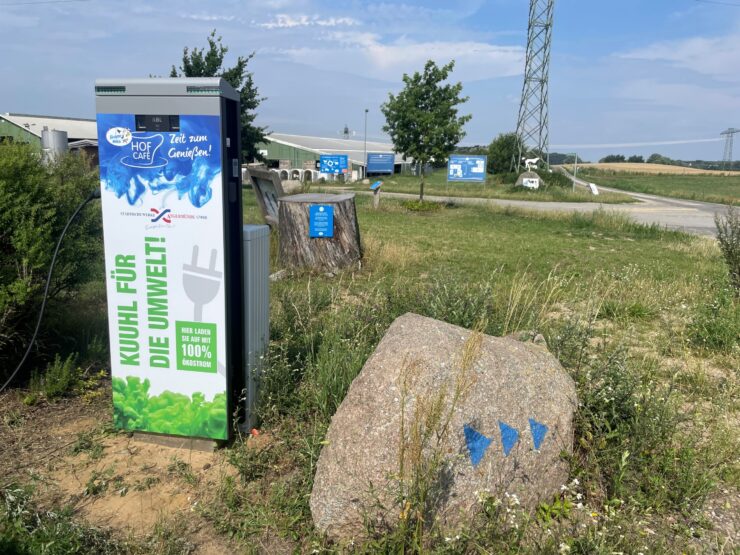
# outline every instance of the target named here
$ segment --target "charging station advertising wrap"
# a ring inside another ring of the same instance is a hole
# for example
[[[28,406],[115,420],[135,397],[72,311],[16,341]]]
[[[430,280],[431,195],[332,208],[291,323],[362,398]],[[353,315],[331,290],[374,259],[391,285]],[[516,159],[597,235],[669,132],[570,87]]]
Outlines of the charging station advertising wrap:
[[[219,115],[171,115],[97,114],[113,388],[114,420],[120,429],[224,440],[228,437],[226,358],[226,295],[224,283],[224,232],[221,127]]]

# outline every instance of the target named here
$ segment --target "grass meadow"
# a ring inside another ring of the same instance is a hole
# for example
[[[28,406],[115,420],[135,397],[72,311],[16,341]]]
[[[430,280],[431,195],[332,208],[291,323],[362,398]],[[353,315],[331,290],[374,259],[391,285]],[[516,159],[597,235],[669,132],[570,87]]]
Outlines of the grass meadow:
[[[727,204],[737,204],[740,200],[740,175],[714,175],[702,174],[690,175],[652,174],[631,173],[605,170],[579,169],[579,177],[592,180],[599,185],[634,192],[652,194],[684,199]]]
[[[189,495],[187,509],[135,532],[91,524],[71,508],[78,502],[120,501],[122,491],[132,492],[143,482],[129,483],[112,459],[119,434],[104,425],[78,433],[76,452],[60,451],[58,457],[74,463],[76,476],[93,464],[97,473],[78,486],[78,495],[48,499],[38,494],[50,471],[42,464],[34,474],[9,472],[0,505],[0,552],[62,553],[71,546],[83,552],[186,553],[212,548],[243,553],[683,553],[734,552],[737,538],[740,442],[738,435],[738,389],[740,305],[730,289],[726,269],[714,240],[638,225],[614,214],[542,214],[484,207],[446,207],[430,213],[409,212],[399,201],[388,199],[374,212],[370,198],[357,196],[357,209],[365,255],[361,268],[334,275],[298,273],[271,284],[271,343],[259,408],[260,436],[244,436],[215,455],[207,479],[202,461],[172,460],[161,478]],[[506,499],[481,498],[479,515],[452,538],[436,528],[423,507],[413,507],[420,526],[395,525],[371,531],[366,544],[349,546],[332,545],[314,530],[308,505],[316,462],[331,418],[352,382],[394,318],[410,311],[495,335],[524,330],[540,333],[577,384],[579,399],[571,474],[560,495],[529,514]],[[3,435],[9,434],[31,409],[18,402],[5,412]],[[252,194],[246,191],[245,220],[254,224],[260,220]],[[69,404],[91,402],[89,393],[64,400]],[[110,402],[103,379],[100,407]],[[426,191],[430,194],[444,184],[433,182]],[[399,181],[398,188],[413,188],[410,181]],[[453,185],[469,191],[481,186]],[[59,406],[49,401],[50,415]]]
[[[438,170],[425,177],[425,195],[438,196],[538,201],[547,202],[599,202],[607,204],[613,204],[633,202],[628,195],[617,193],[602,193],[597,198],[580,188],[573,191],[570,187],[550,186],[534,191],[514,186],[516,178],[513,174],[499,175],[488,175],[485,183],[447,182],[445,170]],[[371,182],[378,180],[383,181],[382,191],[412,194],[419,196],[419,178],[415,176],[403,175],[377,176],[369,178]],[[358,183],[350,185],[353,190],[368,190],[368,185]],[[329,182],[321,186],[329,188],[334,185]]]

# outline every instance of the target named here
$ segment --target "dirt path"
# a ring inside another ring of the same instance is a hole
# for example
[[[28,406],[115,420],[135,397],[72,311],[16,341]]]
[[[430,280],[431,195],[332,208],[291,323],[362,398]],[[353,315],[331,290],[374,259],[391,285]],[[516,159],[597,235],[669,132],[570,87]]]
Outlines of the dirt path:
[[[34,406],[25,406],[16,391],[0,397],[0,474],[3,488],[13,484],[34,484],[36,502],[43,508],[70,506],[77,516],[92,525],[111,529],[121,537],[148,538],[158,529],[178,530],[180,542],[185,537],[189,552],[208,554],[234,553],[241,551],[223,538],[197,512],[199,499],[216,491],[225,475],[236,475],[235,469],[226,463],[223,452],[206,452],[168,447],[135,439],[129,434],[116,432],[112,429],[110,383],[103,383],[93,394],[48,404],[44,402]]]

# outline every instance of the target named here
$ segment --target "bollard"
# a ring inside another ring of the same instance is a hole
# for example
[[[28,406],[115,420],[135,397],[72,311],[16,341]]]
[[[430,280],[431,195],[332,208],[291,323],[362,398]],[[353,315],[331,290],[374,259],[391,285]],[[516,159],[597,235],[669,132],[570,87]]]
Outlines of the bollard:
[[[376,211],[379,208],[381,189],[382,184],[383,186],[383,181],[377,181],[370,186],[370,190],[373,191],[373,207]]]

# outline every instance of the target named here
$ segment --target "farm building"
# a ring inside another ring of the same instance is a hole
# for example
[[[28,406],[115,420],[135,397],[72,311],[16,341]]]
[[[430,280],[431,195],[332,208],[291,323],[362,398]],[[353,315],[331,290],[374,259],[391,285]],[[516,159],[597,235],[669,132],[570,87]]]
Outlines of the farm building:
[[[69,143],[73,143],[77,141],[97,141],[97,132],[96,121],[92,119],[69,118],[50,116],[30,115],[24,114],[6,113],[0,115],[0,139],[5,139],[9,137],[16,141],[30,143],[41,148],[41,138],[43,129],[62,131],[66,132]]]
[[[267,141],[258,145],[261,154],[266,158],[268,167],[288,170],[293,169],[313,169],[321,154],[347,154],[352,171],[356,171],[358,176],[363,176],[365,172],[365,153],[392,153],[392,145],[387,143],[339,138],[324,138],[278,133],[272,133],[267,137]],[[397,174],[411,164],[400,155],[396,153],[394,163],[394,169]]]
[[[62,117],[6,113],[0,115],[0,141],[7,140],[28,143],[39,149],[49,148],[52,144],[42,145],[42,135],[45,130],[53,133],[47,140],[53,144],[55,140],[63,139],[63,135],[54,134],[55,131],[66,133],[67,148],[85,150],[94,157],[97,156],[97,128],[95,119],[68,118]]]

